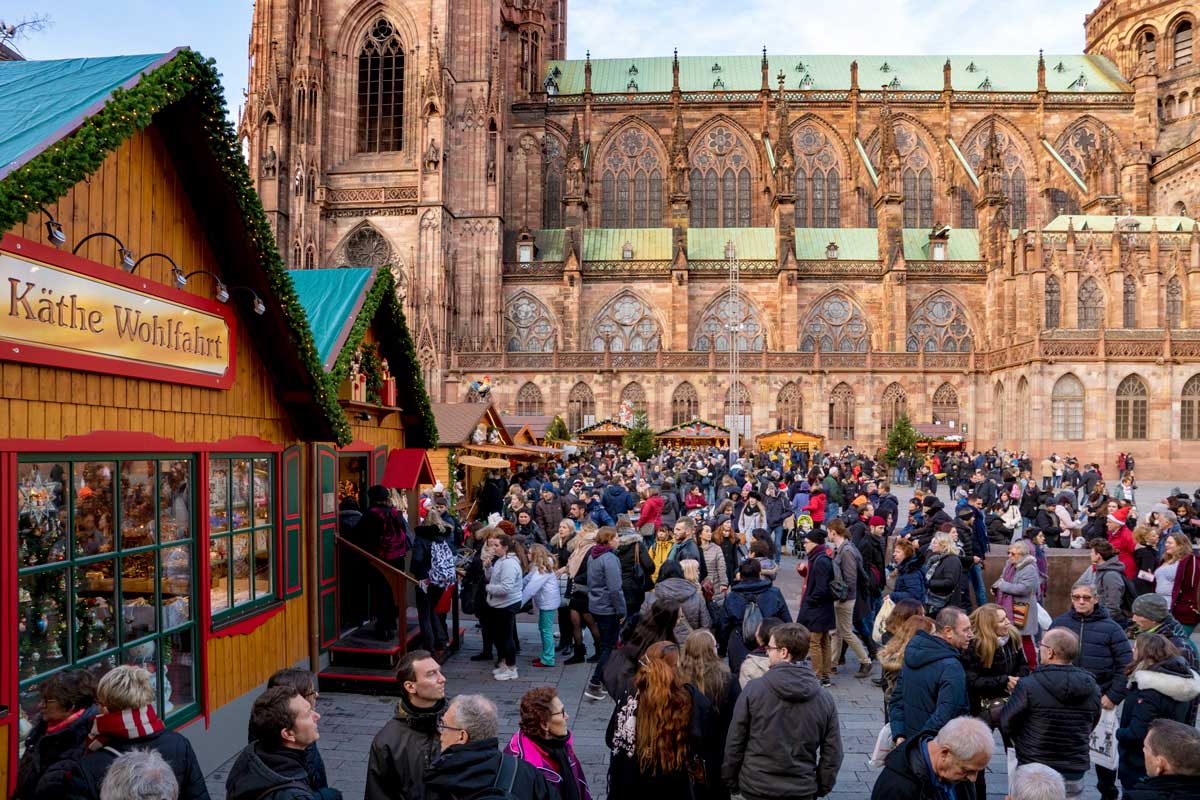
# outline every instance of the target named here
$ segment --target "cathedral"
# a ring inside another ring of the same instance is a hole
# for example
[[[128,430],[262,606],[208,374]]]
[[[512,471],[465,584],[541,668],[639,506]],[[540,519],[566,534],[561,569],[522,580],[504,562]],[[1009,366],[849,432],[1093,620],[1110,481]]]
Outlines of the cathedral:
[[[398,279],[427,387],[436,402],[478,399],[470,384],[489,377],[492,402],[506,415],[562,414],[573,431],[633,406],[658,430],[701,418],[751,435],[793,427],[824,436],[828,446],[877,447],[902,412],[932,435],[960,437],[972,447],[1003,446],[1075,455],[1110,467],[1119,452],[1132,452],[1145,474],[1184,476],[1200,463],[1200,166],[1200,54],[1193,58],[1197,6],[1187,0],[1105,0],[1086,18],[1083,54],[994,55],[664,54],[658,57],[566,58],[567,0],[256,0],[250,41],[250,84],[238,131],[284,259],[294,268],[390,265]]]

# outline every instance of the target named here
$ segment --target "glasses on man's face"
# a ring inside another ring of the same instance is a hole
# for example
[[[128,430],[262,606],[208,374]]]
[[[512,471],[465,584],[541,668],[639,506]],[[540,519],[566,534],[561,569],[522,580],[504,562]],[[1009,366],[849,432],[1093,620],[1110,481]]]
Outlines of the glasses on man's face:
[[[440,732],[450,731],[459,732],[465,731],[465,728],[457,727],[448,725],[441,719],[439,719],[436,724],[436,729]]]
[[[1073,594],[1070,596],[1073,601],[1093,601],[1093,596],[1089,594]]]

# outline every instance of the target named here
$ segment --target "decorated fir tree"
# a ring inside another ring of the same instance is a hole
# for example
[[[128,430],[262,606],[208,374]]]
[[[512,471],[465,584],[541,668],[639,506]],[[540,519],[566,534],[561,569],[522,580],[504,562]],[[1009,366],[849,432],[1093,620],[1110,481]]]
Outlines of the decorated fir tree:
[[[888,464],[894,466],[901,452],[911,453],[915,450],[918,439],[918,435],[907,414],[902,414],[897,420],[889,432],[885,457]]]
[[[631,451],[640,459],[644,460],[653,456],[656,448],[654,434],[650,428],[645,413],[635,415],[634,426],[628,430],[623,439],[622,444],[625,450]]]

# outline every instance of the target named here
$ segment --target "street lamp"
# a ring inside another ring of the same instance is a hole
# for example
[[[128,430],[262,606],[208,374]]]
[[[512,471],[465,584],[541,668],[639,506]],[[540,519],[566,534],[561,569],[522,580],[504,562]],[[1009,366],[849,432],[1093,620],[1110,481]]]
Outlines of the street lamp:
[[[729,323],[729,390],[732,401],[732,423],[730,427],[730,442],[729,461],[731,468],[738,456],[740,427],[742,418],[739,385],[739,349],[738,334],[742,327],[741,323],[740,266],[733,241],[728,240],[725,247],[725,257],[728,263],[729,275],[729,319],[733,322]]]

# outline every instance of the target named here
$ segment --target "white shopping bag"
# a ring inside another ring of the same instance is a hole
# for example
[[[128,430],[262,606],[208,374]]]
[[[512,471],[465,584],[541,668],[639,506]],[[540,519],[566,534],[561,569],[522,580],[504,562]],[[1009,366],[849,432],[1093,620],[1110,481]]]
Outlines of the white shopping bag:
[[[1115,736],[1119,719],[1119,706],[1116,710],[1103,709],[1099,722],[1091,734],[1089,746],[1091,761],[1094,765],[1104,767],[1111,770],[1117,770],[1118,754],[1117,741]]]
[[[882,767],[887,756],[894,747],[893,739],[890,724],[885,722],[879,733],[869,761],[869,766],[877,769]]]

